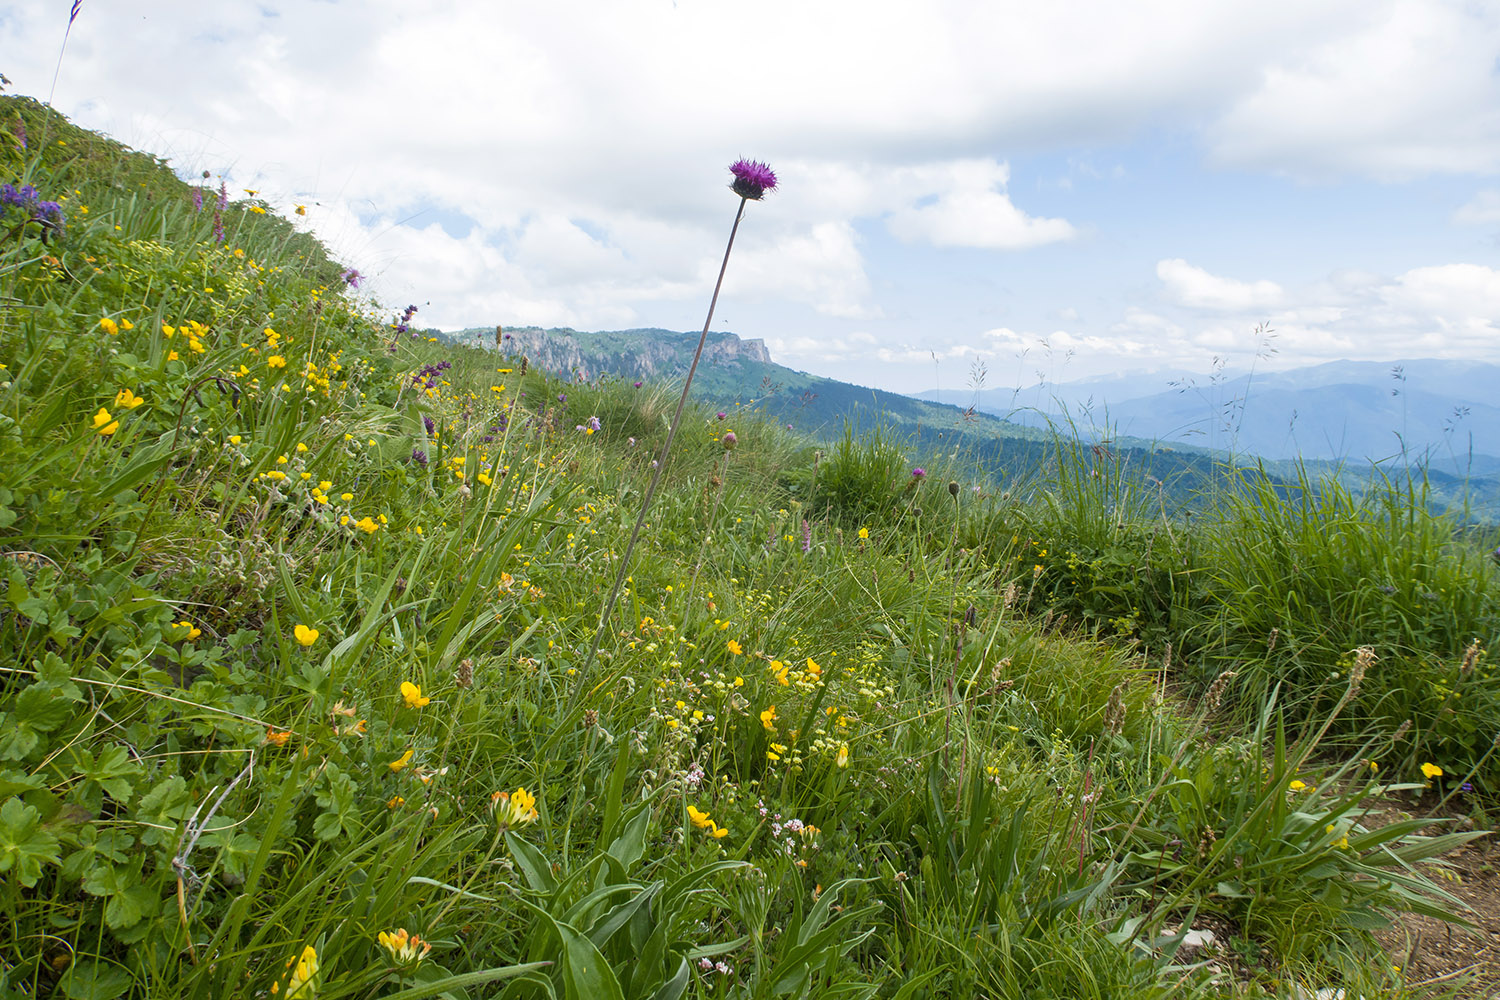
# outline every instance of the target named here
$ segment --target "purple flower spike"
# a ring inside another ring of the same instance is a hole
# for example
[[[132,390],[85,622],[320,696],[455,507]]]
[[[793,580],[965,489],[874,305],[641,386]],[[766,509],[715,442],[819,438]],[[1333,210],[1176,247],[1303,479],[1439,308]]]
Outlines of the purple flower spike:
[[[740,159],[729,167],[735,178],[731,186],[732,190],[743,198],[751,200],[760,200],[765,192],[774,190],[777,184],[777,177],[768,165],[754,160]]]

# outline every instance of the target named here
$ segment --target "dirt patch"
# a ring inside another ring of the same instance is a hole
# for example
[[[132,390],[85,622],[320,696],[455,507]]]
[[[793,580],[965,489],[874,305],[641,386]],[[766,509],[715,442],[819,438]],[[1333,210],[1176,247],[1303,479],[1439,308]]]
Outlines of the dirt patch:
[[[1405,980],[1409,985],[1466,983],[1456,995],[1467,997],[1500,997],[1500,846],[1492,837],[1473,842],[1445,856],[1446,867],[1429,865],[1427,873],[1434,881],[1473,909],[1460,913],[1476,927],[1471,931],[1427,916],[1407,914],[1380,936],[1395,963],[1402,966]],[[1462,824],[1445,824],[1443,830],[1462,829]],[[1371,828],[1379,823],[1366,822]]]

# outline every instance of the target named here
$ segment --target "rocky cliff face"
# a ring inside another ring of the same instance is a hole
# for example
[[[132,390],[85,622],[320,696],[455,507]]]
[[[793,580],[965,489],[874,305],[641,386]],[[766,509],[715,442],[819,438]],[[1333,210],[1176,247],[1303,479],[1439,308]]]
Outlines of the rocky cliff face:
[[[528,357],[532,363],[558,375],[576,373],[589,380],[605,373],[644,378],[658,378],[686,375],[699,334],[652,329],[591,333],[564,329],[516,328],[505,328],[504,352]],[[762,339],[741,339],[732,333],[709,333],[700,365],[719,365],[747,361],[771,363],[771,358]],[[463,339],[483,340],[485,334],[480,331],[463,331]],[[489,345],[493,346],[493,331],[488,332]]]

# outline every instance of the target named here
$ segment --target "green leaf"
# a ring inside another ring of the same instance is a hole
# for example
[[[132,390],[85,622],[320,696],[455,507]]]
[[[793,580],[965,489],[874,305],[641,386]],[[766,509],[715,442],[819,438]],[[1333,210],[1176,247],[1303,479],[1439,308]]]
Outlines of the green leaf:
[[[60,864],[59,843],[58,838],[40,826],[38,809],[24,803],[19,798],[11,797],[0,808],[0,872],[15,871],[15,877],[23,887],[34,887],[40,877],[44,863]]]
[[[57,984],[63,995],[71,1000],[115,1000],[129,990],[133,981],[130,975],[122,969],[87,958],[80,958],[69,967]]]
[[[563,975],[569,996],[582,1000],[624,1000],[623,992],[613,971],[589,938],[566,923],[554,921],[554,927],[564,944]]]
[[[550,863],[540,850],[511,831],[507,831],[505,835],[506,843],[531,888],[539,892],[550,892],[557,884],[552,876]]]

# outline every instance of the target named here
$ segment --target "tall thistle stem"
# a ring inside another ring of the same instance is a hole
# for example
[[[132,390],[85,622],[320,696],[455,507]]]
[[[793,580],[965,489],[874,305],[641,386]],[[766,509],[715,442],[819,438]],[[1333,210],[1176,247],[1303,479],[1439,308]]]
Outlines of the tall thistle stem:
[[[629,568],[631,556],[638,540],[657,488],[666,468],[671,449],[689,394],[690,388],[704,348],[734,241],[748,198],[742,194],[732,227],[702,333],[690,365],[676,410],[657,460],[654,472],[641,503],[639,512],[619,565],[616,578],[600,618],[598,627],[586,658],[579,671],[564,717],[572,713],[587,685]]]

